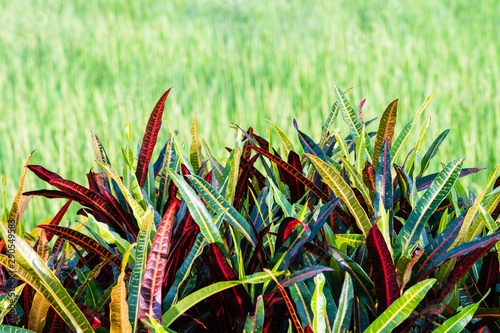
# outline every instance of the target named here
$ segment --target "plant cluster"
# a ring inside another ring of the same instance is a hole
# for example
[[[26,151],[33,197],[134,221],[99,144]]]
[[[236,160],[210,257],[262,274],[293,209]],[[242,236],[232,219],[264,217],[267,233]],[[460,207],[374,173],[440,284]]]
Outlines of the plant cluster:
[[[267,140],[253,131],[235,126],[237,140],[224,163],[213,157],[205,142],[199,139],[197,118],[193,120],[189,149],[173,130],[158,156],[153,159],[168,91],[160,98],[151,115],[136,156],[130,146],[131,129],[127,126],[127,144],[122,148],[124,165],[112,165],[97,135],[92,135],[99,171],[89,170],[86,187],[28,161],[12,210],[5,210],[0,229],[2,236],[0,310],[5,332],[92,332],[300,332],[421,332],[500,331],[498,242],[500,237],[496,220],[500,214],[500,165],[492,172],[481,194],[462,186],[460,178],[483,170],[463,167],[463,159],[451,161],[437,173],[427,173],[430,162],[449,132],[445,130],[424,150],[430,117],[424,122],[419,137],[400,166],[394,163],[403,154],[416,123],[435,95],[429,96],[409,123],[395,136],[398,99],[390,103],[381,117],[376,130],[370,130],[377,119],[364,121],[362,101],[357,111],[335,84],[336,101],[324,124],[319,142],[302,132],[294,121],[302,155],[283,131],[273,124]],[[21,219],[32,195],[67,200],[57,215],[28,232]],[[23,192],[24,179],[28,169],[54,188]],[[65,213],[72,202],[81,206],[78,223],[63,223]],[[350,131],[344,138],[332,124],[341,117]]]

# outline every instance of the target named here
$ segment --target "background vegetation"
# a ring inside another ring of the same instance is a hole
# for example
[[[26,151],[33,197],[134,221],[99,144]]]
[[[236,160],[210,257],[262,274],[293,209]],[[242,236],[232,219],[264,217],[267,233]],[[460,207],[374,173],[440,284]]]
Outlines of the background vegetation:
[[[133,132],[132,143],[140,139],[153,103],[170,86],[175,87],[166,105],[166,116],[171,126],[186,133],[196,112],[200,115],[200,135],[212,147],[219,147],[213,155],[223,156],[222,147],[233,143],[233,132],[228,130],[231,122],[254,126],[258,132],[265,132],[267,119],[288,130],[294,116],[304,131],[320,137],[322,124],[335,98],[332,81],[343,87],[355,86],[348,98],[354,103],[367,99],[364,109],[367,119],[380,114],[392,99],[400,98],[397,134],[427,96],[436,90],[437,95],[429,109],[435,116],[425,146],[444,129],[451,128],[450,134],[430,169],[436,172],[439,163],[466,155],[465,167],[486,166],[491,170],[497,157],[500,123],[500,44],[498,37],[500,30],[500,2],[493,0],[472,3],[468,1],[421,1],[418,6],[394,1],[317,1],[313,3],[295,0],[260,1],[54,1],[0,0],[0,173],[6,173],[8,181],[8,202],[12,200],[23,165],[31,150],[38,148],[31,163],[42,165],[82,184],[94,154],[90,144],[90,130],[99,135],[112,161],[121,160],[118,142],[123,142],[126,121],[130,120],[139,131]],[[46,199],[34,198],[25,218],[33,223],[54,215],[58,208]],[[46,186],[29,176],[26,185],[27,190]],[[489,171],[468,179],[484,184]],[[294,132],[288,132],[289,137],[297,140]],[[419,135],[415,130],[413,140]]]

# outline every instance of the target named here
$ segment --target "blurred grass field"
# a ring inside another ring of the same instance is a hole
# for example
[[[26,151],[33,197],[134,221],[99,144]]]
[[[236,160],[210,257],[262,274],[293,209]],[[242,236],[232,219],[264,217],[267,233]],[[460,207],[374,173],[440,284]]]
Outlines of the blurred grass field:
[[[41,164],[67,178],[85,184],[85,172],[96,166],[89,133],[91,129],[100,137],[113,164],[121,161],[121,145],[125,144],[125,123],[131,120],[134,143],[140,140],[150,112],[157,100],[166,89],[174,87],[166,103],[165,115],[172,127],[180,130],[181,137],[189,139],[190,123],[197,112],[200,125],[200,132],[217,156],[224,156],[223,146],[232,146],[234,136],[229,127],[232,121],[266,135],[267,119],[278,125],[291,137],[295,138],[292,120],[296,118],[300,128],[319,140],[322,124],[335,98],[332,89],[333,80],[343,89],[354,87],[347,97],[355,104],[366,98],[364,109],[367,119],[381,114],[389,102],[399,97],[399,120],[396,132],[411,118],[425,98],[433,92],[438,94],[423,117],[433,116],[425,150],[441,130],[452,129],[430,169],[438,170],[439,163],[466,156],[465,167],[482,166],[492,169],[500,160],[497,151],[500,140],[500,16],[500,4],[497,0],[471,1],[421,1],[416,5],[407,1],[320,1],[312,2],[293,0],[259,1],[61,1],[0,0],[0,174],[7,173],[7,200],[11,204],[26,158],[36,148],[32,163]],[[26,214],[26,221],[33,225],[56,213],[63,202],[34,198]],[[478,190],[489,174],[485,171],[463,182]],[[37,189],[46,186],[29,173],[25,189]],[[164,127],[159,142],[164,142],[168,132]]]

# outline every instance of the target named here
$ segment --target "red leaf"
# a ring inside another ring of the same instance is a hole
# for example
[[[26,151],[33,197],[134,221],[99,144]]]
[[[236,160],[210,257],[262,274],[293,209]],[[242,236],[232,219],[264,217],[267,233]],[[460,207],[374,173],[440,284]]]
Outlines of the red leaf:
[[[49,183],[62,191],[75,196],[95,209],[104,216],[110,219],[116,232],[125,231],[123,224],[125,224],[130,232],[136,236],[136,229],[132,228],[127,218],[120,213],[111,203],[107,201],[100,195],[80,185],[69,180],[59,178],[51,180]]]
[[[61,221],[63,217],[67,211],[72,201],[73,200],[68,200],[67,202],[60,210],[52,220],[51,219],[50,225],[54,225],[57,226]],[[53,238],[53,234],[48,231],[46,233],[47,241],[49,241]]]
[[[87,252],[96,254],[105,259],[113,257],[110,262],[114,265],[120,270],[122,261],[106,248],[90,237],[83,234],[73,229],[66,227],[51,225],[39,225],[35,227],[37,227],[51,232],[59,237],[79,246]]]
[[[180,205],[180,201],[173,197],[164,215],[155,235],[150,252],[146,261],[146,265],[143,278],[140,296],[140,300],[138,318],[148,319],[147,314],[149,314],[160,323],[162,314],[162,301],[161,286],[165,271],[168,253],[175,215]]]
[[[479,248],[471,252],[454,267],[452,272],[446,284],[442,289],[437,300],[438,303],[441,303],[447,295],[455,286],[459,281],[471,268],[474,264],[496,244],[496,240],[487,246],[482,248]]]
[[[275,251],[278,251],[285,241],[290,235],[293,231],[295,227],[299,224],[303,225],[307,230],[309,228],[297,219],[291,217],[287,217],[281,222],[278,230],[277,235],[275,246]]]
[[[225,305],[227,305],[227,309],[232,315],[230,320],[236,320],[233,324],[234,328],[238,322],[243,323],[248,313],[252,311],[252,302],[248,293],[242,285],[239,285],[221,292]],[[237,280],[239,275],[228,265],[226,258],[220,249],[215,243],[208,244],[208,250],[205,257],[209,268],[212,275],[217,282]]]
[[[275,163],[284,170],[292,176],[309,189],[316,195],[325,203],[331,200],[330,197],[321,190],[310,180],[306,177],[294,167],[280,158],[263,149],[254,146],[250,146],[250,147],[266,157],[270,160]]]
[[[148,121],[142,143],[140,150],[136,172],[137,179],[141,188],[143,187],[147,177],[148,171],[148,167],[152,157],[153,151],[157,141],[159,131],[161,127],[163,111],[164,111],[164,103],[171,89],[168,89],[159,100],[152,112]]]
[[[48,182],[53,179],[62,178],[62,177],[55,173],[48,170],[41,166],[37,165],[28,165],[27,167],[33,172],[41,179],[47,182]]]
[[[377,311],[380,314],[392,304],[396,300],[400,297],[400,294],[397,282],[395,267],[391,255],[384,238],[377,225],[375,224],[370,230],[366,239],[366,244],[369,258],[371,260],[374,273],[375,290],[378,302]]]

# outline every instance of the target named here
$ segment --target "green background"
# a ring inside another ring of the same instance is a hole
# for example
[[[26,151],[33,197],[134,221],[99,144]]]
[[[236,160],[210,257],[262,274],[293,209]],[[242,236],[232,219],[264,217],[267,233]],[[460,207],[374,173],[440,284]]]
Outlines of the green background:
[[[165,116],[172,128],[180,130],[181,138],[189,139],[190,123],[197,112],[201,134],[216,156],[226,156],[223,147],[233,145],[235,131],[230,129],[231,122],[253,128],[267,137],[267,119],[278,125],[298,143],[291,121],[296,118],[300,128],[318,140],[323,122],[335,98],[331,83],[336,82],[343,90],[354,87],[347,97],[355,104],[366,98],[364,109],[366,119],[380,115],[392,100],[399,98],[399,119],[396,132],[411,118],[425,98],[433,92],[438,94],[419,122],[419,128],[427,116],[432,116],[431,128],[424,145],[424,152],[436,136],[445,129],[452,129],[431,167],[431,172],[455,158],[466,157],[465,167],[482,166],[492,169],[500,160],[496,154],[500,143],[500,38],[500,2],[493,0],[475,2],[467,1],[296,1],[54,1],[0,0],[0,172],[7,175],[7,201],[10,206],[27,156],[36,148],[32,163],[43,165],[65,177],[84,184],[88,169],[96,166],[90,138],[91,129],[99,136],[115,166],[121,162],[121,146],[126,144],[125,125],[129,119],[133,128],[132,142],[139,142],[153,105],[167,88],[174,87],[166,103]],[[55,214],[64,201],[33,198],[24,219],[33,225]],[[484,171],[464,182],[478,191],[489,173]],[[28,173],[26,190],[49,187]],[[168,132],[165,125],[160,135],[160,142],[164,142]],[[413,132],[412,144],[417,141],[418,129]],[[347,134],[339,118],[336,124]]]

